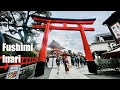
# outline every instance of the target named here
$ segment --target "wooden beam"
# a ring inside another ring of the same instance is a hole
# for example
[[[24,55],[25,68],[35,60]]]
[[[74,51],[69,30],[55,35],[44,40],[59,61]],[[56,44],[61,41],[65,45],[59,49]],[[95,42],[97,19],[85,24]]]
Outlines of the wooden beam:
[[[76,31],[80,31],[80,28],[78,27],[68,27],[64,26],[66,27],[62,26],[64,27],[58,26],[52,26],[52,24],[49,28],[50,30],[54,30],[52,29],[57,30],[65,30]],[[40,29],[45,28],[45,25],[33,25],[32,29],[33,28],[36,29]],[[89,28],[83,27],[84,29],[84,31],[94,31],[94,28]]]

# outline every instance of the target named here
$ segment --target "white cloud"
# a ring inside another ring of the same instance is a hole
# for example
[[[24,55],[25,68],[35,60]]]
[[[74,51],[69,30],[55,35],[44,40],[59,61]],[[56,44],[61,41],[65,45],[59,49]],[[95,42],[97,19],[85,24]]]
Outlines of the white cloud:
[[[95,28],[95,31],[91,32],[92,31],[87,31],[85,32],[86,36],[87,39],[89,44],[90,44],[94,41],[94,37],[96,34],[109,32],[109,29],[107,28],[108,27],[101,24],[115,11],[51,11],[52,13],[52,17],[57,18],[66,18],[77,19],[81,19],[96,18],[96,20],[93,25],[87,26],[85,27],[91,27]],[[80,33],[78,30],[78,32],[74,31],[62,31],[64,30],[60,31],[54,30],[50,32],[48,42],[48,46],[52,41],[53,40],[57,41],[61,46],[62,46],[68,50],[70,49],[71,50],[75,52],[82,52],[84,53],[83,45]],[[42,36],[40,37],[42,38]],[[40,40],[42,41],[42,39]]]
[[[94,41],[94,37],[96,34],[109,32],[109,29],[107,28],[108,27],[101,24],[115,11],[51,11],[52,13],[52,17],[59,18],[63,18],[78,19],[83,19],[96,18],[96,20],[93,25],[87,26],[90,27],[94,27],[95,29],[95,31],[93,32],[88,32],[90,31],[86,32],[88,31],[85,32],[86,36],[87,39],[89,44],[93,42]],[[83,49],[82,41],[79,30],[78,32],[74,31],[60,31],[54,30],[52,31],[51,31],[49,35],[48,43],[49,45],[52,41],[53,40],[58,41],[56,42],[61,43],[59,44],[67,49],[70,49],[76,51],[77,53],[77,51],[81,52],[85,51]],[[39,43],[38,47],[39,46],[40,46],[42,42],[43,37],[43,33],[41,33],[39,37],[37,39],[37,43]],[[32,21],[33,23],[33,21],[30,17],[30,23],[28,23],[29,26]],[[20,38],[18,34],[15,35],[16,38]]]

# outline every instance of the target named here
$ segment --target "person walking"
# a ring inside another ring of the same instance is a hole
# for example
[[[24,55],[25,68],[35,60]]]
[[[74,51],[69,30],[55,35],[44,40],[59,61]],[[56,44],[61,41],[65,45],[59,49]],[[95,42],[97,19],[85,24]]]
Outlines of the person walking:
[[[66,74],[68,74],[69,68],[69,63],[67,57],[68,56],[63,57],[65,58],[64,61],[65,59],[64,63],[65,69]]]
[[[78,69],[80,68],[80,59],[78,54],[76,57],[76,59],[77,63],[76,61]]]
[[[60,57],[57,57],[56,60],[56,62],[58,70],[57,74],[59,74],[60,62]]]
[[[47,56],[46,59],[46,66],[48,67],[49,60],[49,56]]]
[[[73,53],[72,55],[71,53],[71,62],[74,67],[74,60],[75,62],[74,58],[75,58]]]
[[[80,58],[80,62],[82,67],[86,65],[86,61],[84,56],[81,55]]]

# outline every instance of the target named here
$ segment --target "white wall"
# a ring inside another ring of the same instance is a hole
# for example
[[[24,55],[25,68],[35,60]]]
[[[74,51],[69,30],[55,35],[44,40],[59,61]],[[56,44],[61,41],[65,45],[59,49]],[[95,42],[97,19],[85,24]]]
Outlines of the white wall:
[[[98,44],[92,44],[91,47],[92,52],[97,51],[103,51],[107,50],[107,51],[111,50],[108,44],[109,43],[100,43]]]

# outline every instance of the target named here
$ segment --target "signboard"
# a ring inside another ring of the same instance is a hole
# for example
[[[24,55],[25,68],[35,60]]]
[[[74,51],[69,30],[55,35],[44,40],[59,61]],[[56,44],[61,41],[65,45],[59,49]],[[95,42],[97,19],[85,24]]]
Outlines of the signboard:
[[[116,23],[110,27],[112,32],[113,32],[114,36],[119,44],[120,42],[120,23],[118,22]]]
[[[14,65],[10,66],[7,74],[6,79],[18,79],[19,78],[20,66],[21,65]]]

